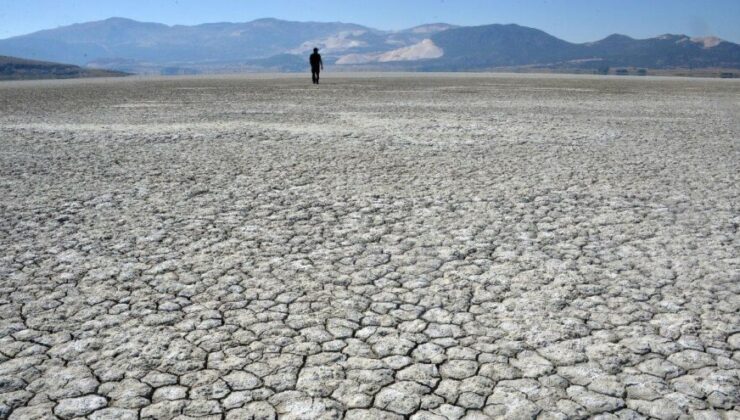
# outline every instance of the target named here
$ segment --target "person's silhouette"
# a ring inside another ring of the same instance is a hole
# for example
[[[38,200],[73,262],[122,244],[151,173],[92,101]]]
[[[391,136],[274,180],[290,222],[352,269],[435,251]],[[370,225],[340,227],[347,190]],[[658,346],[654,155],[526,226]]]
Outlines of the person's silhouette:
[[[323,62],[321,56],[318,52],[318,48],[314,48],[313,53],[310,57],[310,62],[312,75],[312,79],[314,84],[319,84],[320,71],[323,70]]]

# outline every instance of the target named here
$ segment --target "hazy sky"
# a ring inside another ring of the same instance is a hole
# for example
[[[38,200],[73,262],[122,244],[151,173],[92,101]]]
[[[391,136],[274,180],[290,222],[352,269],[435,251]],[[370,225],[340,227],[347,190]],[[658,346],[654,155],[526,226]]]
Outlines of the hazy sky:
[[[115,17],[126,17],[138,20],[174,24],[193,24],[224,21],[241,22],[266,17],[305,21],[342,21],[362,24],[381,29],[400,29],[424,23],[443,22],[464,25],[474,25],[494,23],[514,23],[538,28],[571,42],[595,41],[613,33],[621,33],[640,38],[644,38],[666,33],[681,33],[693,36],[714,35],[735,42],[740,42],[740,0],[314,0],[310,1],[288,0],[0,0],[0,39],[69,24]]]

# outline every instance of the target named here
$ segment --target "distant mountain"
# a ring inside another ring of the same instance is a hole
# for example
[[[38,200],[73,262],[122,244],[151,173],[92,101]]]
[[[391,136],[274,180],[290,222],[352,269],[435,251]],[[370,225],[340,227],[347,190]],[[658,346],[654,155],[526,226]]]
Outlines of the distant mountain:
[[[616,34],[596,42],[581,44],[569,43],[536,29],[513,25],[494,25],[454,28],[432,35],[431,41],[445,51],[443,56],[422,66],[422,70],[463,70],[526,66],[536,66],[554,68],[575,68],[636,67],[656,69],[683,68],[740,68],[740,45],[715,38],[693,38],[683,35],[665,35],[654,38],[639,40]]]
[[[169,64],[176,63],[196,63],[256,59],[284,53],[299,46],[307,40],[328,38],[339,34],[357,32],[369,32],[367,28],[355,24],[289,22],[272,19],[262,19],[246,23],[213,23],[194,26],[171,26],[155,23],[144,23],[122,18],[112,18],[103,21],[84,23],[34,33],[0,41],[0,53],[38,59],[67,62],[83,66],[92,61],[127,59],[145,63]]]
[[[213,23],[194,26],[169,26],[157,23],[147,23],[121,18],[111,18],[103,21],[83,23],[0,40],[0,53],[36,59],[65,62],[102,68],[149,73],[192,71],[213,72],[239,70],[260,70],[293,71],[304,69],[307,55],[314,47],[320,48],[327,64],[332,64],[348,55],[367,55],[361,62],[373,62],[381,54],[408,47],[422,42],[435,33],[455,27],[444,23],[428,24],[401,31],[382,31],[350,23],[291,22],[274,19],[261,19],[244,23]],[[402,59],[417,60],[418,54],[407,52],[396,55]]]
[[[434,43],[444,50],[445,54],[435,65],[456,70],[496,67],[518,66],[523,65],[549,63],[573,59],[579,57],[579,46],[559,39],[540,30],[512,24],[508,25],[493,24],[485,26],[454,28],[433,35],[431,39]]]
[[[740,45],[724,41],[714,37],[700,38],[693,38],[683,35],[665,35],[654,38],[641,40],[633,39],[627,36],[615,34],[600,41],[583,45],[582,57],[587,58],[591,57],[600,59],[605,64],[613,66],[625,66],[655,68],[702,68],[713,67],[740,68]]]
[[[76,78],[99,77],[114,77],[125,76],[125,73],[120,72],[96,69],[86,69],[78,66],[65,64],[37,61],[5,56],[0,56],[0,80],[18,80],[41,79]]]
[[[539,67],[553,69],[599,69],[611,67],[678,68],[740,68],[740,46],[717,38],[692,38],[682,35],[666,35],[640,41],[623,35],[613,35],[597,42],[578,44],[559,39],[540,30],[511,24],[462,27],[441,23],[423,25],[399,31],[383,31],[351,23],[292,22],[273,19],[261,19],[244,23],[214,23],[191,26],[139,22],[121,18],[112,18],[103,21],[83,23],[0,40],[0,53],[39,60],[67,62],[83,66],[143,73],[180,74],[244,71],[305,71],[307,55],[315,47],[320,48],[326,64],[339,69],[354,69],[440,71],[463,71],[523,67]]]

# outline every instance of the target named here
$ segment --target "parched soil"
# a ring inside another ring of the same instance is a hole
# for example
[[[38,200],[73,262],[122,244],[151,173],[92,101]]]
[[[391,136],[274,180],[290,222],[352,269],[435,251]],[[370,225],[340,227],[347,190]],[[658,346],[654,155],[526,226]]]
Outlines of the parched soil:
[[[0,83],[0,418],[181,419],[189,418],[382,419],[586,418],[730,419],[740,417],[740,85],[737,81],[528,75],[326,75],[317,87],[307,77],[251,76]]]

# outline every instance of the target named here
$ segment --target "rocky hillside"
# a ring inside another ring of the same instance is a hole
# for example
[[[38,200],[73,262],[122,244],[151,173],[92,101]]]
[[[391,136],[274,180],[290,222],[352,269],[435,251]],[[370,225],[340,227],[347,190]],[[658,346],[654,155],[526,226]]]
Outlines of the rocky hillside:
[[[52,79],[69,78],[98,77],[112,77],[125,76],[126,73],[115,71],[99,69],[88,69],[73,65],[38,61],[6,56],[0,56],[0,80]]]

